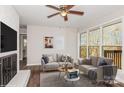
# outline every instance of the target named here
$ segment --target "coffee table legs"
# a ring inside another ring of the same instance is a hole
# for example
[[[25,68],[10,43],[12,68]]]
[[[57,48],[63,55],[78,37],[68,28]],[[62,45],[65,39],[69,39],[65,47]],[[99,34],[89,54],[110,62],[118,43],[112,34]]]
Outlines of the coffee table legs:
[[[61,70],[59,73],[58,79],[60,79],[61,75]]]

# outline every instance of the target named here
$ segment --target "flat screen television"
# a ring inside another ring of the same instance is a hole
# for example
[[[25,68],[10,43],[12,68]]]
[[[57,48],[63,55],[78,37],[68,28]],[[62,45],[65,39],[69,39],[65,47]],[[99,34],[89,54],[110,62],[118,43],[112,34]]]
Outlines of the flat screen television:
[[[1,53],[4,52],[12,51],[17,50],[17,32],[13,29],[2,22],[0,22],[0,51]]]

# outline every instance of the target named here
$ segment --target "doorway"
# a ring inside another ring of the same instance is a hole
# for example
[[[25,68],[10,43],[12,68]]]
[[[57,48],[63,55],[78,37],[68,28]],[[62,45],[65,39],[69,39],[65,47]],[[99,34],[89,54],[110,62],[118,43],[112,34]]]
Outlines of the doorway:
[[[27,64],[27,35],[25,34],[20,34],[20,48],[19,51],[20,49],[19,55],[20,53],[20,69],[23,69]]]

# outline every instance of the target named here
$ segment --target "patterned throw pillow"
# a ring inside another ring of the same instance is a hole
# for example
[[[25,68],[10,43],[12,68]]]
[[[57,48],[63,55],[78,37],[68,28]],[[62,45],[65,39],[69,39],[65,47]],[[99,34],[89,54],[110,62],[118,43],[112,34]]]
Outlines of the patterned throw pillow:
[[[67,56],[67,62],[72,62],[72,60],[70,56]]]
[[[48,57],[47,56],[43,56],[42,58],[44,61],[46,65],[49,61]]]
[[[62,55],[61,58],[61,62],[65,62],[66,60],[66,56]]]

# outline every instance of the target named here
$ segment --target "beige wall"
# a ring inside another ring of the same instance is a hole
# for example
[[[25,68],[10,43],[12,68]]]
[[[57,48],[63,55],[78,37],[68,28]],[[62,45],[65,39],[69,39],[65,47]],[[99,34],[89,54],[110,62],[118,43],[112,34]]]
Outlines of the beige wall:
[[[27,28],[27,58],[28,62],[27,60],[28,65],[40,65],[41,63],[41,58],[42,54],[55,53],[69,54],[70,55],[75,59],[77,58],[77,31],[76,29],[64,28],[47,27],[35,26],[28,25]],[[44,36],[49,36],[54,38],[54,48],[52,49],[45,49],[44,46],[43,37],[46,37]]]

